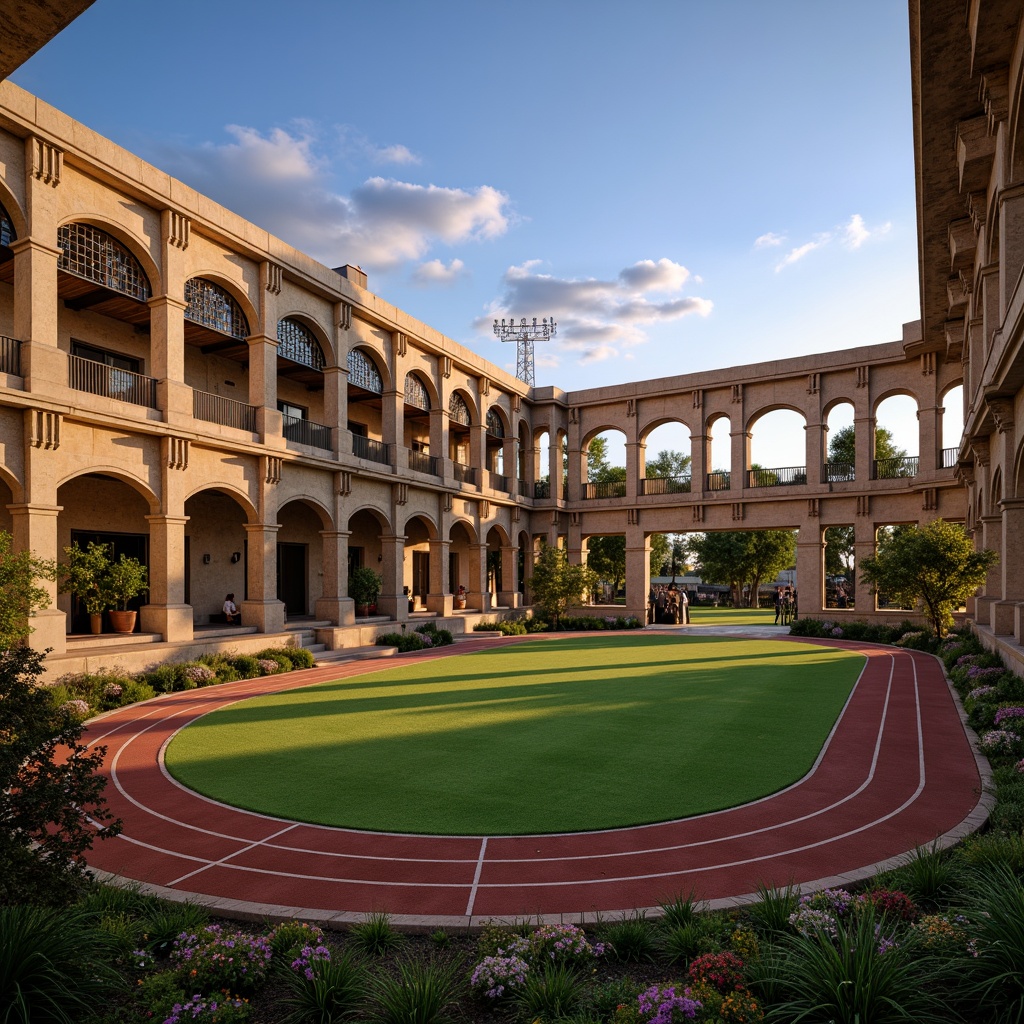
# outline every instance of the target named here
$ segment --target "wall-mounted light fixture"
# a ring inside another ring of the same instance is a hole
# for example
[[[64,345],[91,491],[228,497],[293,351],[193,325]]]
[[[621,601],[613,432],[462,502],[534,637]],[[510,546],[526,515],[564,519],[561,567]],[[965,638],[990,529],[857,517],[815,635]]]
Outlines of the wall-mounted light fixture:
[[[210,564],[212,560],[211,554],[204,554],[202,558],[203,564],[206,565]]]
[[[236,550],[231,556],[230,560],[232,564],[238,563],[241,559],[241,553]]]
[[[382,563],[383,558],[382,554],[378,554],[377,559],[378,563]]]

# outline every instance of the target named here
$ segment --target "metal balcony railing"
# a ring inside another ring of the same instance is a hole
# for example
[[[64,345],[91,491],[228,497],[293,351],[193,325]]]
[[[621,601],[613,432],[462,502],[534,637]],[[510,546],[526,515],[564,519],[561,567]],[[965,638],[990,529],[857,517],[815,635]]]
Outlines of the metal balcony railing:
[[[941,453],[941,468],[947,469],[956,467],[958,460],[958,453],[959,449],[956,446],[951,448],[944,448]]]
[[[409,450],[408,455],[408,464],[410,469],[419,472],[436,476],[440,476],[439,458],[426,453],[413,450]]]
[[[477,473],[476,468],[467,466],[457,462],[453,462],[453,473],[456,481],[462,484],[467,484],[473,486],[477,485]]]
[[[730,471],[714,471],[706,475],[706,490],[711,491],[722,491],[731,489]]]
[[[491,490],[504,491],[509,491],[509,477],[493,471],[488,471],[488,480]]]
[[[332,431],[330,427],[301,417],[283,414],[283,436],[287,440],[330,451],[332,450]]]
[[[604,481],[593,483],[583,483],[582,488],[582,496],[583,500],[609,498],[618,498],[626,496],[626,481]]]
[[[551,497],[551,488],[549,480],[535,482],[534,487],[534,499],[545,499]]]
[[[909,478],[917,475],[919,467],[919,456],[904,456],[899,457],[874,460],[874,479],[888,479]]]
[[[528,484],[526,480],[520,477],[517,481],[518,494],[525,498],[528,494]]]
[[[826,463],[824,466],[824,476],[825,482],[831,483],[840,482],[850,482],[855,480],[855,465],[852,463],[840,462],[838,463]]]
[[[68,355],[69,386],[73,389],[149,408],[156,408],[156,380],[134,372],[121,369],[73,355]]]
[[[243,403],[208,393],[193,390],[193,417],[197,419],[251,432],[256,432],[256,408]]]
[[[799,467],[767,468],[752,468],[747,471],[747,487],[754,488],[780,486],[799,485],[807,483],[806,466]]]
[[[690,473],[678,476],[664,477],[650,477],[642,478],[639,482],[641,495],[661,495],[668,494],[689,493],[691,489],[691,478]]]
[[[19,340],[0,335],[0,372],[17,376],[21,376],[21,360],[20,356],[21,344]]]
[[[389,445],[381,441],[356,434],[352,434],[352,453],[357,457],[385,465],[390,465],[390,458]]]

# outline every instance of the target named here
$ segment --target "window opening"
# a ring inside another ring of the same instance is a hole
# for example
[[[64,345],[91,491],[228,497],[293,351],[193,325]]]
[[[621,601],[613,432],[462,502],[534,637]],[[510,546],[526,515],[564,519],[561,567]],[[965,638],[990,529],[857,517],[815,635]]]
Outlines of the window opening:
[[[138,261],[126,247],[106,233],[90,225],[73,223],[58,228],[58,247],[61,251],[57,268],[73,275],[96,283],[142,302],[148,301],[151,294],[150,284]]]
[[[186,319],[240,340],[246,339],[250,332],[248,323],[238,303],[225,289],[210,281],[202,278],[191,278],[185,283]]]

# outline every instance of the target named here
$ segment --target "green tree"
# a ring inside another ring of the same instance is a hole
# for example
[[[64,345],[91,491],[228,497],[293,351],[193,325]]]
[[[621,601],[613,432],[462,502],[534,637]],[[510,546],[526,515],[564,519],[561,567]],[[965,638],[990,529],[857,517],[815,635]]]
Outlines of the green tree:
[[[649,567],[651,576],[658,576],[663,574],[663,567],[671,564],[672,556],[672,536],[665,534],[651,534],[650,539],[650,550]]]
[[[626,467],[610,466],[608,459],[608,439],[602,436],[597,436],[591,440],[587,452],[587,478],[590,483],[619,482],[626,480]]]
[[[661,450],[653,459],[646,460],[646,477],[651,478],[680,477],[685,475],[690,471],[691,457],[680,452],[672,450]]]
[[[12,536],[5,531],[0,530],[0,652],[24,642],[32,630],[29,617],[36,610],[48,607],[50,603],[49,593],[39,585],[40,581],[56,579],[56,565],[51,561],[38,558],[29,551],[14,552]]]
[[[72,709],[55,705],[51,690],[39,685],[42,655],[23,645],[0,653],[0,904],[23,902],[62,904],[82,881],[85,868],[83,856],[96,839],[119,834],[121,826],[108,809],[101,794],[107,780],[97,773],[107,749],[82,743],[82,725]]]
[[[856,433],[854,425],[840,428],[830,440],[828,448],[828,459],[830,463],[854,466],[856,461]],[[907,452],[894,443],[892,432],[887,427],[876,427],[875,438],[875,459],[901,459],[907,457]]]
[[[882,592],[909,606],[922,602],[936,635],[943,636],[953,622],[953,611],[965,603],[985,580],[988,571],[998,558],[996,552],[986,549],[977,551],[961,525],[936,519],[922,527],[904,527],[881,542],[874,557],[863,559],[860,566],[862,580],[871,586],[875,593]]]
[[[781,571],[793,565],[795,554],[795,534],[788,530],[764,530],[760,531],[727,531],[693,536],[690,543],[690,549],[697,561],[699,573],[705,582],[729,585],[733,592],[735,605],[741,605],[744,588],[749,584],[749,603],[756,608],[756,598],[761,582],[775,579]]]
[[[587,564],[597,574],[600,579],[611,584],[613,589],[613,596],[620,589],[626,573],[626,548],[624,535],[592,537],[588,539],[588,553]]]
[[[551,619],[553,625],[557,629],[560,617],[571,604],[578,603],[583,595],[591,590],[598,581],[597,573],[586,565],[569,565],[566,553],[563,549],[546,545],[541,548],[539,558],[534,565],[532,574],[527,581],[535,601]]]
[[[843,576],[852,582],[855,555],[853,526],[834,526],[826,528],[825,537],[826,541],[825,556],[825,571],[828,576]]]

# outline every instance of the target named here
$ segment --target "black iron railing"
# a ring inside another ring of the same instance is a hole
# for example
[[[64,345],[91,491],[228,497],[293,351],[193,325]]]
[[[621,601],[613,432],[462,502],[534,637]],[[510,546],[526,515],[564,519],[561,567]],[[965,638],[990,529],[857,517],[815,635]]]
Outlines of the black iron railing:
[[[410,469],[419,472],[436,476],[440,475],[439,457],[429,455],[428,453],[411,450],[408,453],[408,464]]]
[[[806,466],[798,467],[768,468],[752,468],[747,471],[747,487],[754,488],[806,484],[807,480]]]
[[[587,483],[582,484],[582,498],[586,500],[590,499],[617,498],[626,496],[626,481],[604,481],[603,482]]]
[[[205,392],[193,390],[193,415],[195,419],[216,423],[251,432],[256,432],[256,407]]]
[[[534,498],[538,499],[551,498],[551,486],[549,480],[535,482],[534,487]]]
[[[0,372],[17,376],[21,376],[21,341],[4,336],[0,336]]]
[[[959,450],[956,446],[951,448],[944,448],[941,453],[941,468],[955,468],[958,461],[958,454]]]
[[[525,479],[519,478],[517,481],[518,494],[524,497],[528,495],[528,484]]]
[[[846,462],[832,462],[824,464],[824,474],[825,482],[829,483],[842,482],[850,482],[855,480],[855,464]]]
[[[287,440],[330,451],[333,447],[332,442],[332,431],[330,427],[301,417],[283,414],[283,436]]]
[[[457,462],[453,462],[453,473],[456,481],[460,483],[475,486],[477,483],[477,472],[475,467],[470,467]]]
[[[730,471],[714,471],[706,475],[706,490],[711,491],[721,491],[731,489]]]
[[[684,475],[665,477],[649,477],[640,479],[640,495],[661,495],[668,494],[689,493],[691,489],[691,477],[689,473]]]
[[[488,479],[489,485],[492,490],[505,491],[509,491],[509,477],[492,471],[488,471]]]
[[[356,434],[352,434],[352,441],[353,454],[357,457],[385,465],[390,465],[389,445],[381,441]]]
[[[156,380],[134,372],[121,369],[73,355],[68,355],[69,386],[73,389],[149,408],[156,408]]]
[[[919,456],[905,456],[874,460],[874,479],[888,479],[909,478],[917,475],[919,467]]]

